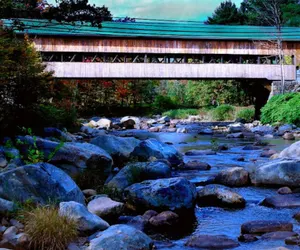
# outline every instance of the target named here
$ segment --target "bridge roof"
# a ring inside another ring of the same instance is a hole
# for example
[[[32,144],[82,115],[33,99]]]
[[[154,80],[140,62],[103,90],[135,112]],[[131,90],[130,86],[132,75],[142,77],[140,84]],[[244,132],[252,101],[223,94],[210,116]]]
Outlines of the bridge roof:
[[[276,29],[273,27],[245,26],[207,25],[202,23],[194,22],[159,21],[138,20],[132,23],[128,22],[124,23],[120,22],[102,22],[102,28],[93,27],[87,23],[77,23],[74,25],[66,23],[59,23],[55,21],[40,20],[34,19],[21,19],[25,25],[25,31],[18,31],[19,34],[26,33],[31,35],[48,36],[100,37],[140,38],[171,39],[181,39],[190,40],[194,39],[201,40],[269,40],[276,39]],[[284,27],[282,30],[282,38],[286,41],[300,41],[300,27]],[[11,26],[12,20],[3,20],[5,26]]]

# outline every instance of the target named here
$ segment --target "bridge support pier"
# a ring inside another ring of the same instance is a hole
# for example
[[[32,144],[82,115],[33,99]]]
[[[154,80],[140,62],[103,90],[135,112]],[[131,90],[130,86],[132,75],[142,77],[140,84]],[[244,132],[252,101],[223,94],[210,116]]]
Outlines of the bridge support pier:
[[[300,81],[285,81],[285,93],[289,93],[300,92]],[[269,99],[274,96],[280,94],[281,94],[281,90],[282,86],[281,85],[281,81],[273,81],[271,86],[271,90],[270,94]]]

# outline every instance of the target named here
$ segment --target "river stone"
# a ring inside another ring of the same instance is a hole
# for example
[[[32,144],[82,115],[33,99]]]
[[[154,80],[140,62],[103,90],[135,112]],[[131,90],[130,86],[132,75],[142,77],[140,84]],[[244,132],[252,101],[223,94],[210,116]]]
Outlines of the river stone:
[[[300,236],[298,235],[299,236],[294,236],[286,238],[285,240],[285,244],[288,245],[296,245],[300,246]]]
[[[244,133],[240,132],[236,133],[231,133],[226,136],[228,138],[235,138],[233,139],[240,138],[244,138]]]
[[[245,207],[246,202],[244,198],[242,196],[228,188],[224,186],[220,185],[217,185],[211,184],[204,187],[198,191],[197,196],[197,204],[200,206],[210,206],[223,207],[240,208]]]
[[[284,186],[286,185],[290,187],[300,187],[300,160],[294,159],[274,159],[276,160],[271,160],[262,164],[255,168],[253,172],[250,173],[250,178],[252,183],[256,185],[277,185]]]
[[[196,193],[196,187],[190,182],[184,178],[178,177],[174,178],[153,180],[149,180],[139,183],[134,184],[125,189],[124,196],[127,203],[132,206],[140,210],[147,211],[145,210],[153,209],[157,211],[164,211],[168,210],[176,212],[193,209],[195,205]]]
[[[140,231],[130,226],[124,225],[114,225],[106,230],[97,234],[95,238],[90,241],[89,246],[85,249],[90,250],[102,250],[100,249],[107,250],[151,250],[153,245],[152,240],[147,235]]]
[[[275,129],[271,126],[267,125],[263,126],[258,126],[251,128],[251,132],[260,134],[261,135],[273,134],[274,130]]]
[[[296,158],[300,159],[300,141],[299,141],[297,142],[296,142],[291,145],[283,150],[278,156],[278,158]]]
[[[288,194],[292,194],[293,193],[292,190],[288,187],[282,187],[283,188],[279,188],[277,191],[278,194],[282,194],[283,195]]]
[[[64,140],[62,141],[71,142],[76,141],[76,140],[75,136],[67,132],[64,132],[56,128],[50,127],[46,127],[48,128],[44,128],[44,136],[47,137],[54,137],[60,139]]]
[[[153,210],[150,210],[146,211],[143,215],[144,219],[147,221],[148,221],[154,216],[158,215],[159,214],[155,211]]]
[[[283,139],[288,140],[295,140],[295,137],[293,133],[285,133],[282,137]]]
[[[300,194],[288,194],[286,195],[277,195],[265,198],[260,204],[261,205],[274,208],[296,208],[300,207]]]
[[[188,163],[183,164],[185,165],[180,169],[185,170],[210,170],[211,168],[211,166],[207,163],[202,162],[195,160],[191,161],[186,162]]]
[[[294,232],[284,231],[275,231],[277,232],[272,232],[263,234],[261,238],[261,239],[266,240],[283,240],[289,237],[296,236],[298,236],[298,234]]]
[[[204,249],[228,249],[235,248],[239,246],[239,243],[231,239],[227,238],[227,236],[221,235],[196,235],[189,238],[185,245],[189,247],[192,247]]]
[[[99,216],[103,218],[106,218],[117,217],[121,215],[124,209],[124,204],[120,202],[115,201],[109,198],[110,197],[106,197],[102,196],[104,197],[99,197],[94,199],[88,203],[87,207],[88,211]]]
[[[278,136],[279,135],[283,135],[287,132],[289,132],[293,130],[293,125],[289,124],[285,124],[281,126],[280,126],[277,131]]]
[[[138,117],[130,116],[127,116],[123,117],[120,121],[121,127],[125,127],[127,129],[139,129],[140,127],[140,119]]]
[[[92,144],[86,143],[64,143],[60,149],[59,147],[59,143],[47,140],[40,138],[36,138],[36,144],[38,149],[44,152],[46,158],[55,150],[59,148],[53,157],[49,162],[61,168],[71,175],[75,175],[87,169],[92,170],[102,170],[103,176],[107,176],[111,173],[112,165],[112,158],[107,152],[100,148]],[[26,143],[21,146],[24,152],[28,149],[28,145],[33,145],[34,141],[33,137],[29,136],[21,136],[17,138]]]
[[[110,120],[106,118],[103,118],[99,119],[96,123],[97,128],[103,128],[107,129],[107,130],[111,128],[112,124],[111,120]]]
[[[91,232],[99,230],[104,230],[108,228],[109,224],[96,215],[89,212],[85,206],[76,202],[72,201],[68,202],[61,202],[59,205],[59,213],[61,216],[65,216],[74,220],[77,224],[77,228],[79,231],[86,232]]]
[[[149,219],[149,223],[154,227],[162,229],[162,230],[166,228],[175,227],[178,225],[179,221],[179,216],[175,213],[171,211],[166,211],[159,213],[160,214],[154,216]]]
[[[186,156],[193,156],[208,155],[215,155],[216,153],[215,151],[208,149],[206,150],[190,150],[185,153]]]
[[[241,232],[244,234],[263,234],[271,232],[284,231],[288,231],[292,232],[293,230],[293,224],[288,222],[280,221],[252,221],[242,224],[241,228]]]
[[[165,116],[161,117],[159,120],[158,118],[158,123],[165,124],[165,123],[169,123],[171,120],[168,116]]]
[[[239,236],[238,240],[242,242],[253,242],[258,240],[258,239],[255,235],[249,234],[243,234]]]
[[[172,146],[162,143],[157,140],[153,138],[140,142],[138,146],[136,146],[134,150],[131,154],[131,156],[136,157],[141,161],[148,161],[149,157],[153,157],[157,159],[163,159],[168,160],[171,164],[172,166],[176,167],[181,164],[183,163],[181,154]]]
[[[109,154],[112,156],[115,165],[123,165],[125,161],[129,161],[130,155],[134,150],[136,146],[141,142],[137,139],[133,137],[119,137],[112,135],[103,135],[95,138],[90,141],[90,143],[95,145],[103,149]]]
[[[148,163],[142,162],[135,163],[131,163],[127,165],[122,169],[108,182],[107,186],[112,189],[116,189],[120,191],[133,184],[147,180],[163,178],[167,178],[171,177],[171,169],[167,161],[159,160]]]
[[[274,150],[264,150],[260,155],[260,157],[264,157],[269,158],[274,155],[278,153]]]
[[[51,201],[75,201],[84,204],[84,196],[79,188],[73,180],[65,172],[50,164],[46,163],[37,163],[39,164],[26,165],[0,174],[0,197],[7,200],[19,202],[24,202],[28,200],[32,200],[37,203],[43,204],[47,204]]]
[[[219,172],[215,178],[215,182],[226,186],[237,187],[245,186],[249,184],[249,172],[244,169],[240,167],[235,167],[227,170],[222,170],[224,171]]]
[[[11,212],[16,208],[16,204],[14,202],[0,198],[0,213],[4,213]]]
[[[234,133],[243,132],[245,130],[245,126],[241,123],[234,123],[229,125],[228,124],[228,129],[229,133]]]
[[[296,213],[293,217],[294,218],[298,221],[300,222],[300,212]]]

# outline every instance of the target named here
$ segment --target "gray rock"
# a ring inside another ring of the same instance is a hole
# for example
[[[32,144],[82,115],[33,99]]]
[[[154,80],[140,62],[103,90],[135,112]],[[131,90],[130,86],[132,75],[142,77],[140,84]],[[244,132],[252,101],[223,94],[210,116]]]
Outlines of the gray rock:
[[[269,158],[273,155],[277,153],[275,150],[264,150],[260,155],[260,157],[264,157]]]
[[[226,186],[237,187],[245,186],[249,184],[249,172],[244,169],[240,167],[234,167],[227,170],[222,170],[224,171],[219,172],[215,178],[215,182]]]
[[[285,149],[279,154],[278,158],[296,158],[300,159],[300,141],[299,141],[297,142],[296,142],[291,145]]]
[[[194,185],[187,180],[183,178],[170,178],[168,179],[150,180],[135,184],[132,185],[125,189],[124,195],[126,202],[139,210],[145,210],[153,209],[157,211],[164,211],[168,210],[176,212],[176,211],[180,212],[186,210],[193,209],[195,204],[196,194],[196,189]]]
[[[269,207],[278,208],[296,208],[300,207],[300,194],[298,193],[299,194],[295,194],[277,195],[265,198],[260,204],[261,205]]]
[[[111,128],[112,124],[111,120],[110,120],[106,118],[102,118],[100,119],[96,122],[97,128],[103,129],[107,129],[107,130]]]
[[[121,127],[123,127],[127,129],[139,129],[140,127],[140,119],[137,117],[129,116],[125,116],[127,117],[123,117],[120,121],[121,125]]]
[[[64,140],[62,141],[71,142],[76,141],[76,137],[71,134],[67,132],[64,132],[56,128],[50,127],[46,128],[44,128],[44,136],[47,137],[54,137],[60,139]]]
[[[90,141],[90,143],[95,145],[103,149],[112,156],[115,165],[120,165],[124,164],[124,162],[128,161],[130,157],[130,155],[134,150],[136,146],[141,142],[137,139],[133,137],[117,137],[113,135],[103,135],[95,138]]]
[[[198,134],[211,135],[214,133],[212,129],[210,128],[202,128],[204,129],[200,129],[200,132],[199,130]]]
[[[91,240],[87,250],[101,250],[99,249],[108,250],[151,250],[153,245],[152,241],[147,235],[140,231],[130,226],[124,225],[114,225],[104,231],[97,234],[95,238]]]
[[[47,140],[40,138],[36,138],[36,144],[38,149],[44,152],[46,159],[54,150],[59,149],[50,161],[53,164],[61,168],[71,175],[75,175],[87,169],[90,170],[102,170],[103,176],[107,176],[111,173],[112,167],[112,158],[107,152],[100,148],[92,144],[86,143],[64,143],[62,147],[60,148],[59,147],[59,143]],[[34,141],[31,136],[27,136],[23,137],[17,137],[22,141],[27,143],[23,146],[22,151],[26,151],[29,145],[33,145]]]
[[[208,155],[215,155],[216,153],[215,151],[208,149],[206,150],[190,150],[185,153],[185,155],[190,156]]]
[[[144,217],[146,221],[148,221],[154,216],[158,215],[159,214],[155,211],[153,210],[149,210],[147,211],[143,214],[143,218]]]
[[[158,228],[161,230],[165,230],[166,228],[175,227],[179,224],[179,216],[175,213],[171,211],[166,211],[159,213],[160,214],[154,216],[149,219],[149,222],[153,227]]]
[[[168,160],[171,164],[171,165],[176,167],[177,166],[183,163],[181,154],[172,146],[162,143],[157,140],[153,138],[149,139],[141,142],[140,143],[134,150],[131,154],[131,156],[136,157],[141,161],[146,161],[151,157],[153,157],[157,159],[163,159]]]
[[[83,125],[80,130],[82,130],[80,131],[90,136],[94,137],[102,135],[106,135],[108,132],[105,130],[100,130],[92,128],[93,127]]]
[[[294,187],[300,187],[300,160],[294,159],[275,159],[262,164],[256,167],[253,172],[250,173],[250,178],[252,183],[256,185],[276,185]]]
[[[226,137],[229,138],[235,138],[233,139],[240,138],[244,138],[244,134],[241,132],[237,132],[239,133],[232,133],[227,135]]]
[[[97,195],[97,191],[93,189],[86,189],[81,191],[83,192],[83,193],[86,198],[87,198]]]
[[[96,198],[89,202],[87,207],[88,211],[101,217],[102,218],[107,218],[117,217],[121,215],[124,209],[124,204],[120,202],[115,201],[109,198],[110,197],[103,197],[105,196]]]
[[[277,193],[280,194],[284,195],[287,194],[292,194],[293,193],[291,189],[288,187],[283,187],[279,189],[278,189]]]
[[[195,160],[191,161],[189,161],[186,163],[184,165],[181,169],[184,170],[210,170],[211,168],[211,166],[209,164]]]
[[[300,236],[291,236],[293,237],[289,237],[285,239],[285,244],[288,245],[298,245],[299,247],[300,243]]]
[[[16,204],[15,206],[14,202],[0,198],[0,213],[12,212],[16,207]]]
[[[0,152],[0,168],[5,168],[8,164],[8,162],[5,156],[3,156],[5,155]]]
[[[165,123],[169,123],[171,120],[168,116],[165,116],[161,117],[159,120],[158,118],[158,123],[165,124]]]
[[[283,135],[287,132],[289,132],[293,130],[293,126],[289,124],[285,124],[285,125],[280,126],[277,131],[277,133],[279,136]]]
[[[293,224],[288,222],[280,221],[252,221],[242,224],[241,228],[241,232],[245,234],[262,234],[271,232],[282,231],[288,231],[292,232],[293,230]]]
[[[178,128],[176,131],[176,133],[188,133],[188,132],[187,128]]]
[[[141,182],[145,180],[157,179],[162,178],[167,178],[171,176],[171,169],[168,162],[159,160],[160,161],[155,161],[148,163],[131,163],[126,166],[117,173],[117,175],[110,180],[107,185],[109,188],[114,189],[121,191],[127,187],[135,183]]]
[[[243,234],[239,236],[238,240],[242,242],[253,242],[258,240],[258,239],[255,235],[249,234]]]
[[[293,133],[285,133],[282,137],[283,139],[288,140],[295,140],[295,137]]]
[[[200,206],[214,206],[221,207],[240,208],[245,207],[246,202],[244,198],[242,196],[228,188],[224,186],[211,184],[204,187],[198,191],[197,196],[197,204]]]
[[[118,224],[125,224],[143,232],[148,230],[149,226],[149,221],[144,218],[143,216],[139,215],[137,216],[120,216],[118,219]]]
[[[203,249],[228,249],[235,248],[239,246],[239,243],[223,235],[196,235],[189,238],[185,245],[191,247],[193,247]]]
[[[251,128],[251,132],[260,134],[261,135],[272,134],[274,132],[274,128],[271,126],[265,125],[267,126],[258,126]]]
[[[234,133],[243,132],[245,130],[245,126],[241,123],[234,123],[229,125],[228,124],[228,129],[229,133]]]
[[[294,218],[299,222],[300,222],[300,212],[296,213],[293,217]]]
[[[284,231],[275,231],[277,232],[272,232],[263,234],[261,238],[261,239],[266,240],[283,240],[289,237],[298,236],[298,234],[294,232]]]
[[[104,230],[108,228],[109,224],[96,215],[89,212],[85,206],[81,204],[76,202],[71,201],[69,202],[61,202],[59,205],[59,213],[61,216],[65,216],[70,218],[76,221],[77,225],[79,231],[86,232],[93,232],[99,230]]]
[[[63,171],[50,164],[44,163],[23,166],[0,174],[0,197],[7,200],[21,202],[31,199],[35,202],[43,204],[47,204],[50,200],[55,201],[75,201],[84,204],[84,197],[81,191],[74,181]]]

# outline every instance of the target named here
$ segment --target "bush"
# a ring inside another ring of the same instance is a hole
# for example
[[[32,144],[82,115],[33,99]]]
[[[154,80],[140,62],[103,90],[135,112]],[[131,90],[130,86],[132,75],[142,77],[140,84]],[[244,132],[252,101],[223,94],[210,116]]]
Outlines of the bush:
[[[153,104],[153,108],[158,112],[162,112],[163,111],[172,109],[176,107],[176,105],[172,100],[170,97],[161,95],[159,95],[155,97],[155,100]]]
[[[251,108],[246,108],[248,109],[243,109],[238,112],[237,117],[238,118],[243,119],[247,122],[252,122],[254,120],[255,114],[255,109]]]
[[[25,221],[25,232],[29,235],[30,239],[30,245],[33,249],[44,250],[65,250],[67,245],[72,241],[76,239],[77,235],[77,225],[75,221],[70,219],[64,216],[60,216],[57,209],[53,207],[37,207],[27,214]]]
[[[212,116],[214,120],[219,121],[232,120],[234,117],[234,107],[230,105],[228,105],[224,104],[226,105],[221,105],[216,108],[212,111]]]
[[[195,109],[177,109],[173,110],[170,110],[166,112],[163,113],[163,116],[167,116],[173,119],[184,119],[188,118],[189,115],[197,115],[199,114],[199,110]]]
[[[268,124],[266,123],[272,124],[278,122],[283,123],[287,123],[291,124],[300,125],[300,93],[288,93],[290,94],[277,95],[271,98],[267,104],[261,109],[261,122],[264,124]]]

